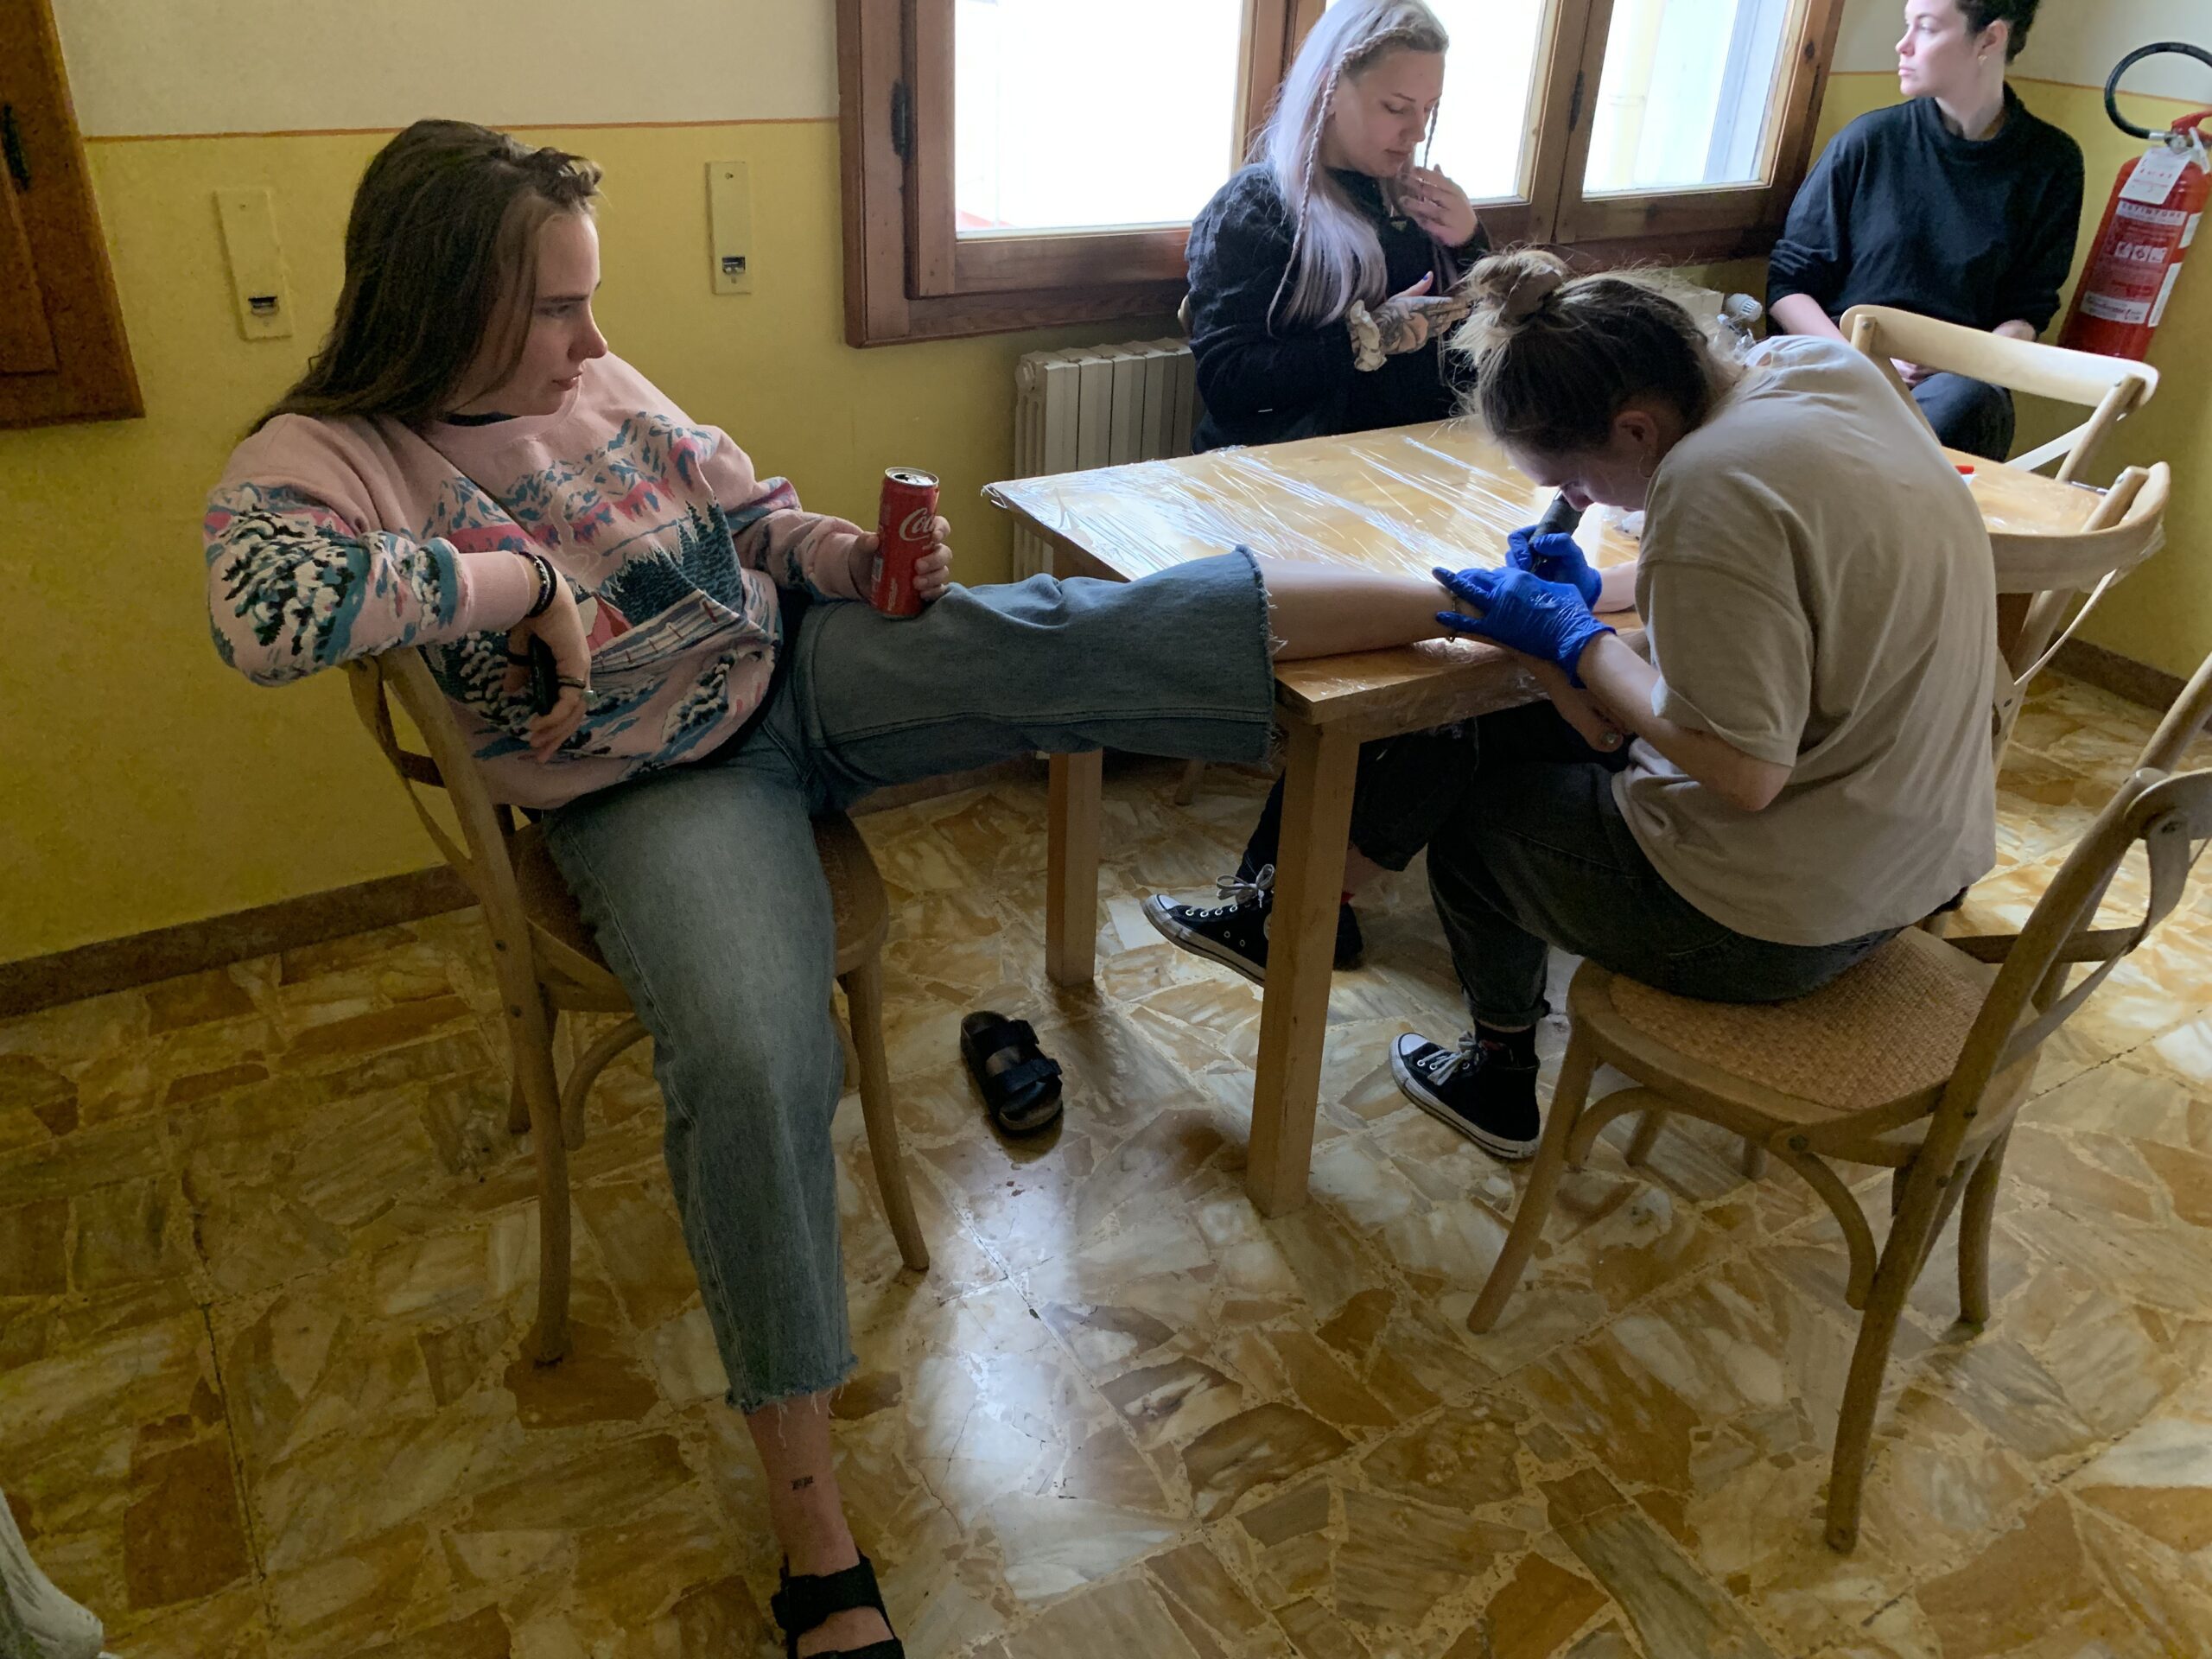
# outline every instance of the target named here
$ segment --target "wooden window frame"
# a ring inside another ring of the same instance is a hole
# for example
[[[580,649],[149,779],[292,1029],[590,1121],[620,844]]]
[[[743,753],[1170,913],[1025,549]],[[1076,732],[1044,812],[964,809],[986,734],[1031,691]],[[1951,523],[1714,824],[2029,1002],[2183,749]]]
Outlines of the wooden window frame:
[[[1586,106],[1567,132],[1554,207],[1543,239],[1604,257],[1633,257],[1638,251],[1672,245],[1700,250],[1688,257],[1719,258],[1765,251],[1779,230],[1811,161],[1812,141],[1842,17],[1843,0],[1803,0],[1796,33],[1796,46],[1777,67],[1768,120],[1774,131],[1771,178],[1763,182],[1588,195],[1582,189],[1595,123]],[[1556,54],[1574,61],[1553,66],[1559,75],[1572,67],[1571,87],[1586,88],[1591,103],[1598,97],[1615,0],[1573,0],[1586,11],[1579,53]]]
[[[0,374],[0,429],[67,422],[141,417],[144,411],[67,85],[59,40],[48,0],[0,0],[0,138],[6,153],[0,171],[0,268],[13,283],[36,289],[43,315],[43,328],[17,327],[9,342],[18,367]]]
[[[837,0],[847,340],[858,346],[1172,313],[1184,293],[1185,226],[982,238],[957,237],[952,195],[952,0]],[[1630,262],[1690,263],[1753,256],[1770,248],[1810,160],[1813,134],[1841,17],[1842,0],[1803,0],[1796,47],[1781,67],[1770,110],[1773,164],[1770,182],[1683,190],[1586,195],[1581,190],[1614,0],[1555,0],[1544,59],[1531,82],[1523,194],[1476,204],[1495,244],[1546,243],[1592,267]],[[1248,0],[1238,117],[1247,141],[1257,130],[1301,39],[1324,9],[1323,0]]]

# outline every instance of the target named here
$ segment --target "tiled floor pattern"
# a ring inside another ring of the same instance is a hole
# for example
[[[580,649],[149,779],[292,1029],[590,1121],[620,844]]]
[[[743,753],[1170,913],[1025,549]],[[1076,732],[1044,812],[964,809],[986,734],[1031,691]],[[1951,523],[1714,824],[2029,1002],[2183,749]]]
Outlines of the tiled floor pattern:
[[[1311,1206],[1268,1223],[1240,1187],[1257,993],[1156,941],[1135,907],[1150,887],[1201,888],[1226,867],[1262,785],[1217,769],[1192,808],[1170,805],[1173,768],[1131,766],[1110,779],[1100,974],[1091,990],[1058,991],[1041,974],[1042,785],[1007,784],[862,820],[894,892],[888,1039],[933,1269],[902,1274],[875,1202],[853,1101],[839,1119],[858,1373],[837,1408],[846,1491],[912,1654],[994,1659],[1542,1659],[2212,1655],[2212,900],[2202,891],[2049,1053],[2011,1161],[1996,1242],[1997,1317],[1967,1340],[1940,1251],[1901,1334],[1858,1554],[1834,1556],[1818,1535],[1826,1459],[1852,1336],[1834,1226],[1786,1173],[1749,1184],[1719,1137],[1672,1129],[1648,1174],[1626,1173],[1617,1140],[1570,1181],[1531,1277],[1492,1336],[1463,1330],[1520,1179],[1402,1103],[1384,1061],[1397,1031],[1458,1029],[1451,978],[1416,871],[1368,906],[1371,965],[1336,982]],[[687,1659],[763,1653],[774,1560],[749,1446],[729,1409],[658,1161],[657,1099],[640,1065],[608,1077],[577,1162],[577,1352],[547,1371],[518,1357],[536,1277],[531,1164],[510,1136],[487,954],[472,912],[0,1024],[0,1485],[48,1571],[102,1615],[127,1659],[382,1653],[392,1659]],[[2140,711],[2061,682],[2036,698],[2006,781],[2003,871],[1976,892],[1977,920],[2017,919],[2148,730]],[[1071,1079],[1065,1128],[1041,1145],[1006,1146],[989,1133],[956,1058],[958,1017],[984,1006],[1032,1017]]]

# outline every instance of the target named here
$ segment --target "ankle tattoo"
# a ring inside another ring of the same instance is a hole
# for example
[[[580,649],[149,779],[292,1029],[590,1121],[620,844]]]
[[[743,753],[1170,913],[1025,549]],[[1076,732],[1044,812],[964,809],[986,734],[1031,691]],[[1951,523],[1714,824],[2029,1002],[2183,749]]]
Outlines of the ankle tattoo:
[[[810,1476],[798,1478],[790,1482],[790,1491],[798,1491],[811,1487],[814,1483],[814,1478]]]

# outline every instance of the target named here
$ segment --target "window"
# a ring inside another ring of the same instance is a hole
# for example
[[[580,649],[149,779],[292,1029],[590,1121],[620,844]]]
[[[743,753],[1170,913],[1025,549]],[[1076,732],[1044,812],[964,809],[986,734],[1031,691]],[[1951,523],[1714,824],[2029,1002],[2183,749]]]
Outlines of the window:
[[[1221,161],[1236,148],[1235,84],[1243,35],[1243,0],[1116,0],[1116,28],[1102,40],[1094,8],[1062,0],[957,0],[954,21],[954,201],[957,236],[982,239],[1014,232],[1186,225],[1220,186]],[[1164,53],[1154,43],[1168,39],[1176,48]]]
[[[1765,146],[1784,24],[1791,21],[1789,0],[1624,0],[1614,11],[1607,37],[1584,183],[1586,192],[1614,193],[1759,181],[1765,171]]]
[[[1839,9],[1823,0],[1597,0],[1583,56],[1597,60],[1594,101],[1580,161],[1569,152],[1569,188],[1561,193],[1555,234],[1570,244],[1636,238],[1656,220],[1688,234],[1779,226],[1808,158],[1812,123]]]
[[[1440,105],[1427,162],[1451,176],[1478,203],[1526,199],[1533,157],[1538,74],[1554,7],[1549,0],[1434,0],[1432,8],[1456,44],[1480,40],[1481,50],[1451,54],[1444,99]]]
[[[848,338],[856,345],[1166,312],[1179,300],[1189,220],[1241,160],[1303,35],[1332,0],[840,0],[838,15],[845,202]],[[1779,226],[1804,167],[1841,0],[1429,0],[1455,43],[1428,158],[1468,190],[1495,240],[1567,244],[1594,257],[1721,257],[1756,251]]]

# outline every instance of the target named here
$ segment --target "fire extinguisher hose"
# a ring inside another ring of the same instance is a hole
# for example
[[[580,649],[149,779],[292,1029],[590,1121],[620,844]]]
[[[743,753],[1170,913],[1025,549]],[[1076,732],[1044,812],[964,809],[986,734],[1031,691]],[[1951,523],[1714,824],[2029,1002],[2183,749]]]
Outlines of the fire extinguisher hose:
[[[2138,62],[2157,54],[2173,54],[2193,58],[2212,67],[2212,50],[2181,41],[2151,43],[2127,54],[2116,64],[2105,86],[2105,106],[2111,121],[2122,131],[2136,138],[2145,140],[2163,139],[2170,134],[2147,129],[2130,122],[2120,112],[2116,100],[2119,84],[2125,73]]]

